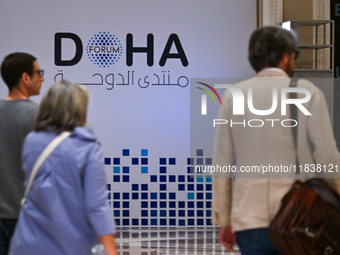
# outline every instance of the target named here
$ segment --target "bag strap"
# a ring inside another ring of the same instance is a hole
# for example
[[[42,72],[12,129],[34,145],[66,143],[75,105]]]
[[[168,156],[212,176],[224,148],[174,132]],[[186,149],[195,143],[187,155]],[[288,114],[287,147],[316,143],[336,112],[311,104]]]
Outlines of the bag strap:
[[[300,172],[299,163],[297,144],[297,141],[298,125],[294,126],[298,119],[297,108],[298,107],[294,104],[291,104],[290,107],[290,113],[292,121],[291,121],[292,125],[292,130],[294,145],[296,153],[296,170],[297,176]],[[297,85],[298,79],[291,79],[290,86],[291,87],[297,87]],[[297,93],[295,92],[293,92],[288,94],[290,99],[296,99],[297,97]],[[296,122],[293,121],[294,119]]]
[[[46,159],[54,150],[61,142],[69,136],[70,136],[71,132],[63,131],[60,135],[53,139],[43,151],[38,158],[35,163],[28,182],[24,195],[23,199],[21,201],[21,205],[25,204],[27,197],[32,185],[34,179],[40,167]]]

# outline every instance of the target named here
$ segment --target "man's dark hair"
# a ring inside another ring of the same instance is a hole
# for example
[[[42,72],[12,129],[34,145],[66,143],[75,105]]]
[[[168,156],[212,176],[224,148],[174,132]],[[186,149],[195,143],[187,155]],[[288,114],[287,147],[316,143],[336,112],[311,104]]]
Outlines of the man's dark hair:
[[[8,87],[10,92],[15,86],[17,86],[18,85],[23,73],[26,73],[32,77],[33,73],[34,66],[33,62],[37,60],[36,59],[35,57],[27,53],[15,52],[17,53],[12,53],[6,56],[3,61],[1,65],[1,74],[2,78]]]
[[[248,58],[253,69],[257,72],[266,67],[277,67],[285,53],[289,54],[297,52],[297,40],[294,34],[291,32],[278,26],[267,26],[258,29],[253,32],[250,39],[249,43],[248,54]]]

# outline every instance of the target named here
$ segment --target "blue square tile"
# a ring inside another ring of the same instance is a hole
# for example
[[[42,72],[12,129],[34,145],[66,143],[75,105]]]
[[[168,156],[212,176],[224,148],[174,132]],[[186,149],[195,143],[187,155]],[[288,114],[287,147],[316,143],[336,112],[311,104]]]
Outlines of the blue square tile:
[[[157,182],[157,175],[151,175],[150,178],[150,182]]]
[[[176,202],[169,202],[169,208],[176,208]]]
[[[167,199],[167,195],[166,197],[167,194],[163,192],[161,192],[160,195],[160,199]]]
[[[120,173],[120,167],[118,166],[114,166],[113,169],[113,173],[118,174]]]
[[[129,195],[131,194],[127,193],[123,193],[122,196],[123,194],[123,199],[130,199],[130,196]]]
[[[128,166],[124,166],[122,169],[123,173],[130,173],[130,168]]]
[[[134,200],[138,200],[139,198],[139,194],[134,192],[133,194],[132,192],[132,199]]]
[[[176,176],[174,175],[170,175],[169,178],[169,182],[176,182]]]
[[[123,217],[129,217],[130,216],[129,211],[130,210],[123,210],[122,213]]]
[[[176,224],[176,219],[169,219],[169,225],[171,226],[175,226]]]
[[[188,200],[194,200],[195,198],[195,197],[194,193],[188,192],[187,197]]]
[[[141,202],[141,208],[148,208],[148,202],[143,202],[145,201]]]
[[[211,210],[206,210],[206,217],[211,217]]]
[[[120,182],[120,176],[118,175],[114,175],[113,178],[113,182]]]
[[[185,208],[185,202],[183,201],[179,201],[178,204],[178,208]]]
[[[148,165],[148,158],[141,158],[141,164],[144,165]]]
[[[148,193],[144,192],[142,192],[141,195],[141,199],[148,199]]]
[[[115,224],[116,226],[120,226],[120,219],[115,219]]]
[[[187,161],[187,165],[194,165],[194,158],[188,158]]]
[[[151,193],[150,195],[151,199],[157,199],[157,193]]]
[[[161,191],[166,191],[167,189],[166,184],[160,184],[159,186]]]
[[[163,201],[161,201],[160,204],[160,208],[167,208],[167,203]]]
[[[130,152],[129,149],[123,149],[122,151],[122,155],[125,156],[130,156]]]
[[[202,184],[197,184],[197,191],[203,191],[204,187],[204,185]]]
[[[204,217],[204,211],[202,210],[197,210],[197,217]]]
[[[144,226],[148,226],[148,219],[142,219],[141,221],[141,225]]]
[[[181,191],[185,191],[185,184],[178,184],[178,190]]]
[[[148,210],[141,210],[141,216],[144,217],[148,217]]]
[[[132,184],[132,190],[134,191],[138,191],[139,189],[138,185],[139,186],[138,184]]]
[[[211,204],[212,204],[211,201],[207,201],[206,204],[206,208],[211,208],[212,207]]]
[[[192,167],[187,167],[187,173],[189,174],[194,173],[194,168]]]
[[[204,220],[202,219],[197,219],[197,225],[200,226],[204,225]]]
[[[160,165],[166,165],[166,158],[160,158]]]
[[[111,165],[111,158],[104,158],[104,164],[107,165]]]
[[[137,158],[132,158],[132,165],[138,165],[139,163],[139,159]]]
[[[178,220],[178,225],[181,226],[185,226],[185,220]]]
[[[125,219],[121,220],[123,221],[123,226],[129,226],[130,225],[129,222],[130,222],[129,219]]]
[[[176,217],[176,210],[169,210],[169,216],[172,217]]]
[[[169,165],[176,165],[176,158],[169,158]]]
[[[207,200],[211,200],[212,198],[212,193],[206,193],[206,198]]]
[[[117,192],[113,193],[113,198],[116,199],[120,199],[120,193],[115,193]]]
[[[179,175],[178,178],[178,182],[185,182],[185,176],[183,175]]]
[[[167,220],[165,219],[160,219],[160,225],[162,226],[166,226],[167,224]]]
[[[195,211],[193,210],[188,210],[188,217],[195,217]]]
[[[166,176],[164,175],[159,176],[160,178],[160,182],[166,182]]]
[[[203,157],[203,149],[197,149],[196,152],[196,156],[201,157]]]
[[[178,212],[178,216],[181,217],[185,217],[185,210],[179,210]]]
[[[212,191],[212,184],[206,184],[206,191]]]
[[[113,158],[113,164],[115,165],[119,165],[120,163],[120,158]]]
[[[206,219],[206,224],[207,226],[211,226],[212,224],[211,219]]]
[[[150,201],[150,208],[157,208],[157,202],[156,201],[152,201],[151,203]]]
[[[169,199],[176,199],[176,193],[169,193]]]
[[[124,175],[122,176],[123,182],[129,182],[129,175]]]
[[[148,156],[148,149],[141,149],[141,156]]]
[[[206,182],[210,182],[208,183],[212,182],[212,177],[213,176],[210,175],[206,176]]]
[[[113,208],[120,208],[120,202],[113,202]]]
[[[120,217],[120,210],[114,210],[114,217]]]
[[[190,182],[194,182],[194,178],[193,177],[188,175],[187,177],[187,181]]]
[[[203,208],[203,202],[197,202],[197,208]]]
[[[160,210],[160,217],[166,217],[167,215],[167,211],[165,210]]]
[[[130,207],[130,203],[128,202],[123,202],[123,208],[129,208]]]
[[[188,219],[188,226],[194,226],[195,224],[195,223],[194,219]]]
[[[148,167],[144,166],[142,166],[141,169],[141,173],[143,174],[147,174],[148,172]]]
[[[198,175],[196,180],[198,181],[196,182],[203,182],[204,180],[203,176],[202,175]]]
[[[157,226],[157,219],[152,219],[150,220],[151,222],[151,226]]]
[[[150,212],[150,216],[153,217],[157,217],[157,210],[151,210]]]
[[[166,172],[166,167],[160,167],[160,173],[166,173],[167,171]]]
[[[195,202],[188,202],[188,208],[195,208],[194,203]]]
[[[196,161],[196,165],[203,165],[203,158],[197,158]]]
[[[194,184],[188,184],[187,187],[188,191],[194,191]]]
[[[139,219],[132,219],[132,225],[134,226],[138,226],[139,224]]]
[[[145,191],[143,190],[147,191],[148,189],[148,184],[141,184],[141,190],[142,190]]]
[[[206,158],[206,165],[212,165],[212,158]]]

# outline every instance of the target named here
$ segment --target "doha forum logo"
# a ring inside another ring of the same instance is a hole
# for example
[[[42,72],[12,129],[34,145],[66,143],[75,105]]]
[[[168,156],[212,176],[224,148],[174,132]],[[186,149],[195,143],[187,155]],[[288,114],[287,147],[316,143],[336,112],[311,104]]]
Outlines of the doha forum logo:
[[[111,34],[108,32],[100,32],[94,35],[89,41],[87,45],[86,51],[88,56],[92,63],[100,67],[108,67],[115,64],[120,60],[123,50],[120,40],[116,36]]]
[[[98,67],[104,68],[108,68],[120,61],[123,53],[122,43],[115,35],[108,32],[100,32],[87,40],[86,51],[89,60]],[[81,38],[77,34],[69,32],[57,32],[55,35],[54,61],[56,66],[74,66],[80,62],[85,52],[83,42]],[[124,54],[126,54],[126,66],[133,66],[133,58],[134,54],[146,54],[146,63],[149,67],[154,65],[154,35],[150,33],[146,35],[146,45],[138,46],[134,46],[133,34],[129,33],[126,36],[125,40]],[[158,64],[161,67],[165,66],[168,60],[173,61],[179,60],[183,67],[190,65],[179,37],[177,34],[170,34],[168,39],[165,44],[163,52],[160,56]],[[70,44],[74,43],[75,47],[74,55],[71,53]],[[65,57],[67,56],[74,56],[71,58]]]

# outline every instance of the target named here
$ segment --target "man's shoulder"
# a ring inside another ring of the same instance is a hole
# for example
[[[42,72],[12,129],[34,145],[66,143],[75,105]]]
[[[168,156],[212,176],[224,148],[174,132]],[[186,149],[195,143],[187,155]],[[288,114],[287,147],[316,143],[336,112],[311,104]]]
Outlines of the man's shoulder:
[[[29,99],[11,100],[7,100],[4,99],[0,100],[0,106],[3,107],[21,107],[38,108],[38,104]]]
[[[302,79],[297,79],[297,87],[302,88],[308,89],[312,94],[312,92],[316,93],[320,93],[321,91],[322,90],[315,85],[315,84],[308,80],[304,79],[300,78]]]

